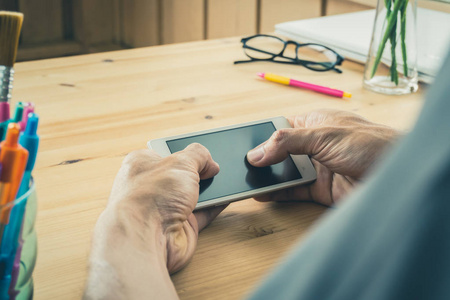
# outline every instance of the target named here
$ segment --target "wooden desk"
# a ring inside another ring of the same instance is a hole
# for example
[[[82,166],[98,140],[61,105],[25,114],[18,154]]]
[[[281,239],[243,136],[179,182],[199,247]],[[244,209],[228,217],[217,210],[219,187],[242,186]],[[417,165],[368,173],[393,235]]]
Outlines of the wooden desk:
[[[275,116],[301,113],[320,108],[330,108],[354,111],[374,121],[390,125],[400,129],[410,129],[423,102],[419,94],[396,97],[375,94],[363,89],[361,83],[363,66],[352,62],[344,62],[344,74],[312,72],[302,67],[269,63],[254,63],[233,65],[233,61],[244,57],[238,38],[180,44],[31,62],[17,64],[13,98],[17,101],[34,101],[41,119],[39,131],[42,141],[35,172],[39,205],[37,227],[39,246],[38,261],[34,275],[35,283],[35,299],[80,299],[86,276],[86,266],[92,230],[98,216],[105,206],[113,180],[123,158],[129,151],[146,147],[147,139],[155,138]],[[196,255],[187,268],[172,276],[181,299],[241,299],[275,265],[288,249],[307,232],[309,227],[324,211],[323,207],[312,204],[288,204],[258,203],[250,199],[230,205],[200,236]],[[264,81],[257,78],[256,72],[272,72],[353,92],[353,98],[348,101]]]

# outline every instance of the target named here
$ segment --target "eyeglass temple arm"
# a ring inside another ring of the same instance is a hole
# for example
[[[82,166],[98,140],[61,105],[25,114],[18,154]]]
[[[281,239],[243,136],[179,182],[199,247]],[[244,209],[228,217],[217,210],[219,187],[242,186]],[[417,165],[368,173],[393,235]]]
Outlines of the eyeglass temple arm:
[[[238,64],[252,62],[257,60],[240,60],[238,61],[234,61],[234,64]]]
[[[234,64],[249,63],[249,62],[262,61],[269,61],[277,63],[290,64],[295,64],[294,62],[290,62],[286,61],[287,62],[282,61],[268,60],[252,59],[250,60],[244,60],[234,61]],[[332,70],[340,74],[344,72],[343,71],[335,67],[332,68],[324,70],[321,71],[329,71]],[[320,71],[322,70],[315,70],[313,71],[317,71],[322,72]]]

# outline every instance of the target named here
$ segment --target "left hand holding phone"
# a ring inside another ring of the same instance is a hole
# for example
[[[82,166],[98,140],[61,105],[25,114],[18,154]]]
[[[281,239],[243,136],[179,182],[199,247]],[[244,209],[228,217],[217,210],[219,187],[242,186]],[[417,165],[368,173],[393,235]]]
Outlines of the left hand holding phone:
[[[193,255],[197,244],[198,232],[210,223],[226,206],[222,206],[193,212],[199,196],[199,180],[214,177],[219,171],[219,166],[212,158],[208,150],[200,144],[191,144],[183,150],[164,158],[151,150],[141,150],[130,153],[124,160],[115,180],[107,206],[96,225],[90,263],[90,272],[86,290],[86,299],[93,298],[99,295],[114,295],[118,292],[127,293],[125,298],[133,298],[133,293],[140,295],[157,292],[160,299],[173,297],[176,293],[170,280],[169,274],[178,271],[186,265]],[[111,285],[120,290],[113,292]]]

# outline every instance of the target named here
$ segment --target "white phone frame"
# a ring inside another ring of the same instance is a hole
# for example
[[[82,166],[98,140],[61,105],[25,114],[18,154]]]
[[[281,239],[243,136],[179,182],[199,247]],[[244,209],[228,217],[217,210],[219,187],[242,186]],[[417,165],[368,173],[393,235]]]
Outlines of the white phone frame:
[[[199,209],[214,206],[220,206],[228,203],[253,197],[267,193],[291,187],[302,184],[310,183],[316,179],[316,172],[308,156],[306,155],[290,155],[302,178],[261,188],[225,196],[200,202],[198,202],[195,209]],[[171,140],[184,138],[238,128],[263,123],[272,122],[276,130],[287,128],[291,128],[290,124],[286,118],[282,117],[271,118],[233,125],[216,128],[195,132],[173,136],[155,139],[148,141],[147,145],[149,149],[152,149],[163,157],[169,156],[171,153],[166,142]]]

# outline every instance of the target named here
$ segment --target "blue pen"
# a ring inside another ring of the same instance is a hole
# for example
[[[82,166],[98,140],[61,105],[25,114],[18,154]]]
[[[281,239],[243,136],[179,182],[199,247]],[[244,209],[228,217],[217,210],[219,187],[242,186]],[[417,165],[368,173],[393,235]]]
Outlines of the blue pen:
[[[37,131],[39,119],[38,115],[34,113],[30,113],[28,116],[28,119],[25,131],[20,135],[19,142],[28,152],[29,154],[27,163],[23,177],[22,182],[19,189],[17,197],[19,197],[24,194],[28,190],[31,177],[31,173],[34,167],[38,150],[39,144],[39,136],[37,135]]]
[[[26,201],[22,201],[20,204],[15,206],[11,212],[11,221],[6,228],[5,232],[4,239],[9,241],[9,243],[2,243],[1,252],[3,257],[2,258],[4,262],[0,264],[0,285],[13,287],[16,283],[19,265],[14,264],[17,255],[20,260],[22,240],[20,236],[26,205]],[[28,160],[20,187],[16,198],[18,198],[25,194],[28,190],[31,177],[31,173],[34,167],[39,144],[39,137],[37,134],[37,130],[39,118],[35,113],[30,113],[25,131],[19,136],[19,142],[29,153]],[[12,291],[10,289],[10,296]]]

